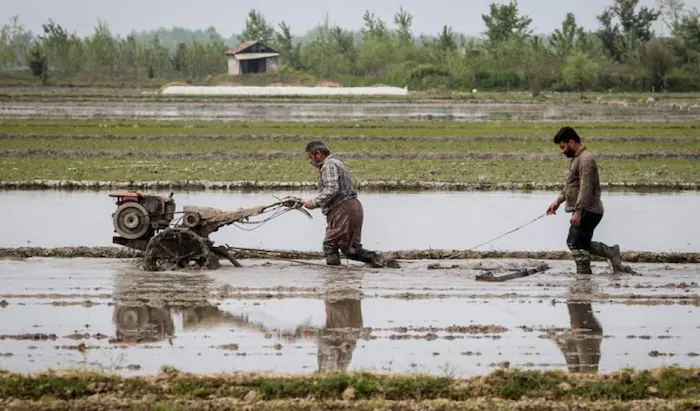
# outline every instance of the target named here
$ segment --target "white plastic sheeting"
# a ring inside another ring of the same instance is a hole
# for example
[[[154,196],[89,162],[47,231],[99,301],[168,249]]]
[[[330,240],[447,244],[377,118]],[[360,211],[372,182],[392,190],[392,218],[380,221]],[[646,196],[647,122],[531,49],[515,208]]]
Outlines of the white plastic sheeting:
[[[310,96],[333,95],[391,95],[404,96],[409,94],[407,88],[381,86],[373,87],[311,87],[289,86],[278,87],[250,86],[168,86],[161,91],[161,94],[170,95],[265,95],[296,96],[303,95]]]

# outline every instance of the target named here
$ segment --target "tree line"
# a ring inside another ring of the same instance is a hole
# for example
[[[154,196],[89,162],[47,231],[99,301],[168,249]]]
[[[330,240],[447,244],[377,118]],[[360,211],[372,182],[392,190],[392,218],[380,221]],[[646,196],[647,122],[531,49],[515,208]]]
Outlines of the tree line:
[[[415,35],[412,29],[413,16],[401,7],[394,17],[391,25],[368,11],[363,15],[364,25],[360,31],[352,31],[324,22],[303,36],[293,36],[291,27],[284,22],[274,25],[259,11],[252,10],[246,15],[245,28],[240,34],[224,38],[213,27],[195,32],[179,29],[132,33],[124,37],[113,35],[105,22],[98,22],[92,35],[81,39],[53,21],[43,24],[41,33],[31,34],[15,17],[0,30],[0,70],[7,73],[28,71],[44,80],[76,78],[99,81],[132,81],[156,79],[198,82],[227,72],[226,49],[243,40],[259,40],[280,52],[282,67],[276,78],[309,76],[348,85],[383,84],[427,90],[529,90],[535,95],[544,90],[571,91],[662,91],[699,91],[700,85],[700,11],[686,7],[682,0],[658,0],[658,8],[639,7],[639,0],[614,0],[596,16],[600,25],[593,31],[578,25],[574,14],[568,13],[558,28],[548,35],[533,35],[532,19],[520,11],[516,0],[505,3],[492,3],[487,14],[481,15],[486,29],[480,37],[468,37],[445,25],[436,35]],[[667,37],[658,37],[651,26],[658,20],[663,21],[671,34]]]

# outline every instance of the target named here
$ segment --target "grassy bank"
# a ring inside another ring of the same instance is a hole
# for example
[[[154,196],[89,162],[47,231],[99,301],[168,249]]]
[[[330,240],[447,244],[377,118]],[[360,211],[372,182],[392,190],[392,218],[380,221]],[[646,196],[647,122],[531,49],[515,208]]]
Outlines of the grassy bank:
[[[66,138],[17,137],[0,139],[0,149],[6,150],[97,151],[110,151],[146,153],[205,153],[220,152],[253,153],[279,152],[295,154],[302,158],[305,141],[270,141],[265,139],[236,141],[220,139],[165,138],[161,139],[107,139],[95,136],[90,138]],[[334,152],[347,153],[387,154],[428,153],[536,153],[560,155],[558,147],[547,141],[488,139],[473,140],[466,138],[459,140],[444,141],[416,140],[356,140],[352,139],[328,142]],[[595,141],[588,144],[589,148],[599,154],[648,153],[700,153],[700,139],[681,141],[671,140],[654,140],[631,141],[623,143],[611,139],[606,141]]]
[[[392,409],[402,405],[436,406],[440,409],[526,409],[559,409],[576,404],[576,409],[605,409],[601,405],[618,409],[635,409],[645,401],[645,409],[659,409],[659,405],[673,406],[669,409],[692,409],[700,403],[697,399],[700,394],[700,369],[670,367],[647,371],[626,370],[604,375],[588,374],[572,374],[560,371],[525,371],[499,369],[488,375],[465,379],[420,375],[379,375],[366,372],[302,376],[244,374],[222,375],[191,375],[166,368],[159,376],[126,378],[96,373],[46,373],[30,375],[0,372],[0,400],[7,405],[31,404],[44,409],[61,404],[86,405],[98,401],[110,409],[149,405],[164,409],[180,409],[188,404],[194,407],[218,401],[228,409],[246,404],[271,409],[269,401],[282,408],[297,407],[308,409],[330,408],[369,409],[388,406]]]
[[[466,137],[475,136],[496,137],[500,136],[535,137],[550,140],[563,123],[550,121],[503,121],[481,122],[443,121],[325,121],[311,122],[275,121],[169,121],[144,120],[122,121],[100,120],[35,120],[14,119],[0,121],[0,134],[53,135],[109,135],[142,136],[159,135],[164,136],[261,135],[347,136],[400,137],[462,136]],[[598,122],[567,121],[566,125],[577,128],[584,139],[588,136],[607,137],[700,137],[700,123],[691,121],[663,122],[602,121]]]
[[[202,160],[152,159],[145,157],[141,158],[116,159],[110,158],[70,159],[62,158],[54,159],[25,157],[0,159],[0,180],[9,181],[42,179],[59,180],[152,181],[156,180],[187,181],[195,180],[218,181],[248,180],[265,182],[280,181],[301,181],[316,182],[317,173],[302,156],[298,160],[286,159],[239,159],[222,161]],[[392,159],[346,160],[347,164],[352,171],[354,179],[363,181],[382,180],[394,180],[497,183],[503,182],[540,183],[563,183],[568,167],[568,160],[563,158],[555,160],[544,159],[436,160],[400,160]],[[636,182],[679,183],[700,181],[700,170],[695,159],[652,159],[626,160],[600,160],[601,182]]]

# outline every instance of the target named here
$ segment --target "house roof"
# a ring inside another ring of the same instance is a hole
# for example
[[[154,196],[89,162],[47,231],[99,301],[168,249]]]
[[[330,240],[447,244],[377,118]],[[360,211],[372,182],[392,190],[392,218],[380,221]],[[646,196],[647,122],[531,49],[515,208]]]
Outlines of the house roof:
[[[281,55],[278,53],[245,53],[243,54],[239,54],[234,57],[237,60],[246,60],[259,59],[273,57]]]
[[[226,53],[228,55],[234,55],[239,53],[250,47],[255,44],[259,42],[255,41],[246,41],[241,43],[237,46],[229,49]]]
[[[229,49],[226,53],[226,55],[235,55],[240,53],[251,47],[256,44],[260,44],[271,51],[272,52],[277,53],[277,51],[259,41],[244,41],[237,46]]]

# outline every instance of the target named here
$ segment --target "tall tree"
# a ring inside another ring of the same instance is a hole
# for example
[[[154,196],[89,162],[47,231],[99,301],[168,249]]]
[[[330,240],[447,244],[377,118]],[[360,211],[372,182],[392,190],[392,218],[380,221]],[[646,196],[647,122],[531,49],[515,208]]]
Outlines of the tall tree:
[[[562,23],[562,27],[555,30],[552,35],[551,42],[553,48],[557,56],[561,58],[565,58],[571,54],[574,50],[585,50],[588,42],[587,39],[587,34],[582,26],[577,26],[575,15],[572,13],[568,13]]]
[[[245,28],[240,36],[243,41],[258,41],[269,44],[273,41],[275,33],[274,29],[268,21],[267,21],[262,13],[253,9],[249,11],[246,20]]]
[[[394,22],[397,27],[395,35],[399,46],[405,47],[413,45],[413,35],[411,29],[413,21],[413,16],[401,7],[400,7],[399,11],[395,14],[394,18]]]
[[[283,22],[278,25],[280,30],[280,31],[276,33],[275,45],[283,58],[284,62],[295,69],[301,69],[302,67],[300,57],[301,59],[301,44],[293,39],[290,26]]]
[[[490,3],[489,15],[482,15],[482,19],[486,26],[485,34],[489,42],[493,45],[516,38],[521,39],[528,36],[533,32],[530,28],[532,20],[528,15],[522,16],[520,14],[517,0],[510,0],[509,4],[504,4]]]
[[[613,0],[613,4],[605,8],[603,12],[597,16],[601,26],[598,34],[609,56],[617,62],[621,62],[637,51],[642,45],[647,43],[654,35],[652,25],[659,17],[661,13],[654,9],[650,9],[644,6],[637,11],[639,0]]]

